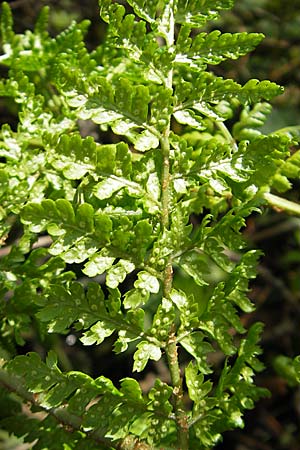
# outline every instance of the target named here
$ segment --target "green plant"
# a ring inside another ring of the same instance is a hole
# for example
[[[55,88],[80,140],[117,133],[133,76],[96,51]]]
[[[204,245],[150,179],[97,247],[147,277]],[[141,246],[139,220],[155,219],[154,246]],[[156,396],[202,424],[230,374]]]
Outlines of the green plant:
[[[18,110],[18,124],[15,130],[5,123],[1,130],[1,239],[5,249],[0,260],[1,278],[1,402],[6,405],[2,427],[18,435],[38,449],[181,449],[212,448],[225,430],[243,426],[243,410],[253,408],[255,400],[268,392],[254,384],[253,376],[264,367],[257,357],[260,353],[258,342],[262,324],[256,323],[246,330],[239,319],[240,312],[251,312],[255,308],[247,297],[248,283],[255,275],[255,266],[259,251],[246,250],[241,231],[245,225],[245,218],[267,202],[281,207],[283,200],[269,193],[274,178],[287,156],[295,135],[287,131],[265,135],[259,130],[271,108],[265,103],[283,90],[275,84],[267,81],[250,80],[244,85],[215,76],[206,67],[249,53],[264,37],[255,33],[221,34],[218,30],[207,34],[198,30],[209,20],[216,18],[220,10],[232,7],[232,0],[158,1],[128,0],[128,8],[109,0],[100,0],[100,16],[109,24],[105,42],[89,54],[83,42],[88,23],[74,24],[54,39],[46,32],[48,8],[42,11],[34,30],[21,35],[14,34],[9,6],[3,2],[1,17],[2,53],[0,62],[9,68],[8,76],[0,83],[0,93],[12,111]],[[149,391],[144,393],[135,377],[122,379],[117,387],[104,375],[94,379],[82,372],[59,370],[56,355],[51,349],[44,363],[37,353],[15,356],[15,344],[24,345],[28,330],[34,331],[46,343],[48,333],[65,335],[71,330],[79,334],[82,345],[101,345],[106,338],[113,337],[115,353],[133,354],[133,372],[143,372],[149,360],[161,361],[167,366],[168,380],[157,379]],[[87,121],[93,122],[100,139],[80,135]],[[221,373],[215,373],[210,357],[215,352],[223,353]],[[29,415],[20,405],[20,397],[36,414]],[[209,273],[220,267],[219,280],[212,280]],[[102,144],[100,138],[108,135],[111,143]],[[290,202],[292,211],[298,207]],[[46,240],[50,248],[42,247]]]

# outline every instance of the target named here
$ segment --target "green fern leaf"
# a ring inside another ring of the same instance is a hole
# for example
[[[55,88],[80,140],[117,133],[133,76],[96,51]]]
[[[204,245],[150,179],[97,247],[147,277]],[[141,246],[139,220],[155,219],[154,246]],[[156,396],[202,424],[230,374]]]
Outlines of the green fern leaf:
[[[61,372],[55,355],[50,351],[45,364],[35,352],[12,358],[0,368],[0,383],[44,414],[43,419],[28,419],[16,408],[17,417],[10,416],[0,425],[12,430],[20,422],[17,432],[33,447],[54,450],[84,450],[88,448],[134,449],[213,448],[225,430],[243,426],[243,412],[267,391],[254,386],[255,372],[262,370],[258,340],[262,325],[256,324],[247,331],[240,319],[240,314],[254,311],[247,294],[249,282],[255,275],[258,252],[245,250],[246,242],[241,232],[246,225],[246,218],[264,203],[270,186],[286,186],[288,179],[298,174],[298,153],[289,158],[290,146],[298,141],[298,131],[294,128],[264,135],[261,127],[271,108],[264,102],[282,92],[282,88],[268,81],[250,80],[244,85],[205,72],[207,65],[237,58],[253,50],[262,38],[261,34],[206,32],[200,30],[206,22],[232,6],[233,0],[152,0],[100,1],[100,16],[108,24],[105,42],[90,53],[83,42],[89,22],[73,23],[55,38],[47,33],[48,8],[43,10],[33,31],[15,35],[9,5],[4,2],[0,22],[3,50],[0,61],[9,68],[6,79],[0,81],[0,96],[17,108],[18,124],[16,128],[3,125],[0,135],[0,220],[1,242],[12,238],[16,226],[22,235],[0,260],[0,278],[1,356],[10,357],[2,348],[25,344],[29,331],[65,334],[74,331],[84,346],[102,345],[107,338],[115,353],[126,352],[133,360],[133,370],[139,372],[165,358],[168,384],[158,378],[145,392],[137,380],[128,377],[119,381],[119,389],[105,376],[94,379],[81,372]],[[223,354],[218,377],[209,354],[216,351]],[[40,243],[41,237],[50,248],[32,248]],[[184,351],[185,367],[181,367],[180,349]],[[85,129],[92,126],[93,138]],[[292,365],[297,372],[298,358]]]
[[[180,64],[187,64],[192,68],[206,68],[206,64],[218,64],[222,61],[228,58],[232,59],[236,59],[248,53],[254,49],[264,37],[262,34],[252,33],[235,33],[237,34],[221,33],[220,31],[216,30],[208,34],[203,32],[197,35],[193,40],[189,38],[190,31],[190,27],[182,27],[178,36],[176,52],[175,63]]]
[[[259,128],[263,126],[268,116],[271,112],[272,108],[268,103],[257,103],[250,111],[250,107],[245,107],[240,116],[240,121],[235,123],[233,129],[233,134],[234,138],[238,140],[249,139],[249,140],[258,136],[262,134]]]
[[[272,82],[266,81],[251,80],[242,86],[231,80],[224,80],[220,77],[216,77],[210,74],[203,73],[192,83],[183,79],[178,84],[176,91],[176,95],[177,103],[175,107],[175,118],[177,119],[179,112],[188,110],[195,110],[196,114],[200,113],[200,115],[219,121],[223,121],[229,117],[226,110],[224,114],[213,106],[223,100],[230,101],[231,98],[235,98],[243,104],[251,103],[255,103],[262,100],[269,100],[282,92],[282,88]],[[183,122],[194,126],[195,123]],[[199,124],[203,126],[203,122]]]
[[[13,18],[11,10],[7,2],[3,2],[1,6],[1,19],[0,23],[1,35],[3,42],[3,44],[7,50],[8,51],[12,51],[12,49],[11,45],[13,42],[15,35],[13,31]]]
[[[178,3],[176,15],[176,22],[198,28],[204,25],[207,21],[212,20],[217,18],[220,10],[225,9],[230,9],[233,5],[233,0],[221,0],[215,1],[213,6],[209,0],[190,0],[186,1],[182,0],[179,0]]]
[[[132,6],[134,10],[137,15],[150,23],[150,24],[154,22],[156,13],[159,3],[157,0],[149,0],[151,1],[143,0],[129,0],[128,3]]]
[[[156,361],[158,361],[161,357],[161,351],[160,347],[152,343],[150,343],[146,341],[142,341],[137,345],[137,349],[134,355],[134,361],[133,370],[138,372],[142,371],[145,367],[149,359]]]
[[[114,86],[103,77],[97,77],[93,91],[89,87],[86,93],[84,86],[77,86],[79,73],[71,80],[69,74],[64,74],[69,85],[69,91],[66,98],[69,105],[76,108],[76,112],[79,117],[84,120],[91,119],[96,123],[102,125],[110,125],[115,133],[123,135],[129,138],[134,143],[136,150],[143,151],[158,147],[159,143],[158,134],[154,127],[147,122],[148,117],[149,105],[151,99],[149,91],[147,87],[142,85],[134,86],[127,80],[121,78]],[[145,130],[141,132],[136,131],[141,128]],[[126,107],[124,102],[126,98]]]

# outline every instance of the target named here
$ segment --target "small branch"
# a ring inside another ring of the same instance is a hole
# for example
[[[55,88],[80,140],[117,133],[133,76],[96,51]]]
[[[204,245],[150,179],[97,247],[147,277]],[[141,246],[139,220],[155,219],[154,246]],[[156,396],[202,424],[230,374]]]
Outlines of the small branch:
[[[257,270],[258,274],[262,276],[273,288],[280,292],[283,298],[291,305],[298,310],[299,310],[299,293],[298,295],[294,295],[288,288],[282,279],[278,278],[278,276],[273,275],[271,271],[266,266],[265,268],[262,264],[258,265]]]
[[[32,245],[32,249],[34,249],[42,247],[49,247],[52,243],[53,242],[51,237],[48,235],[44,236],[39,237],[37,241]],[[1,258],[8,255],[10,252],[13,246],[11,244],[0,249],[0,258]],[[14,243],[17,244],[17,242]]]
[[[263,196],[270,206],[285,212],[290,213],[294,215],[300,216],[300,205],[294,202],[285,199],[270,193],[264,193]]]
[[[263,241],[269,239],[276,237],[281,234],[282,234],[296,230],[300,228],[300,219],[291,217],[286,220],[274,225],[274,224],[263,229],[255,232],[253,234],[245,235],[253,242]]]

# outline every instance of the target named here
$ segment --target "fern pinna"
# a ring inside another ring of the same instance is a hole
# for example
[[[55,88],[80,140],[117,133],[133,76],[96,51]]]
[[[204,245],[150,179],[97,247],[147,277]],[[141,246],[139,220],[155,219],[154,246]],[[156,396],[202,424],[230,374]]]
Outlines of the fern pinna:
[[[89,22],[74,23],[54,39],[47,32],[48,7],[43,9],[33,31],[15,35],[8,3],[3,3],[1,15],[2,65],[8,68],[8,75],[0,83],[0,95],[19,110],[16,130],[6,124],[2,125],[0,150],[1,240],[4,250],[0,259],[1,279],[1,426],[30,443],[33,449],[65,450],[102,449],[210,449],[217,443],[225,430],[243,426],[243,410],[253,408],[255,400],[267,392],[253,383],[254,374],[263,368],[257,357],[260,353],[258,342],[262,325],[256,322],[247,331],[240,321],[240,313],[250,313],[254,308],[247,296],[249,279],[254,277],[258,252],[246,249],[240,230],[245,226],[245,218],[266,202],[274,177],[287,155],[293,137],[287,133],[264,134],[259,130],[271,108],[266,102],[281,92],[281,88],[270,81],[250,80],[244,85],[216,76],[210,68],[226,59],[235,59],[252,51],[263,38],[262,34],[205,32],[205,24],[219,16],[220,10],[232,8],[233,0],[131,0],[124,1],[99,0],[102,21],[108,24],[104,43],[90,53],[83,42]],[[102,375],[95,379],[82,372],[60,369],[62,362],[51,349],[45,361],[35,352],[16,357],[16,347],[25,344],[28,331],[39,336],[40,342],[46,342],[50,333],[56,336],[75,332],[84,346],[100,345],[109,337],[115,353],[127,352],[133,363],[132,372],[143,372],[150,359],[164,364],[167,376],[157,379],[146,392],[135,378],[122,378],[117,385]],[[91,121],[101,139],[90,136],[82,137],[81,126]],[[216,374],[212,356],[214,352],[222,353],[220,370]],[[111,143],[100,142],[105,131],[111,136]],[[20,236],[9,244],[17,228]]]

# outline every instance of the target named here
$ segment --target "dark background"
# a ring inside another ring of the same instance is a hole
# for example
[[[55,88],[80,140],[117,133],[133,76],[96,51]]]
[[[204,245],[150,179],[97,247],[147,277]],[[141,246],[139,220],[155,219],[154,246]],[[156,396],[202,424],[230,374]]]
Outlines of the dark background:
[[[250,247],[262,249],[265,253],[258,268],[258,278],[252,283],[250,295],[257,307],[256,312],[241,319],[247,324],[258,320],[264,322],[265,329],[262,341],[263,355],[266,370],[257,377],[257,383],[269,389],[272,394],[270,398],[259,402],[254,410],[245,414],[245,429],[225,433],[223,443],[217,446],[217,450],[300,450],[300,386],[290,386],[287,380],[274,369],[274,362],[278,355],[293,357],[300,353],[300,218],[289,216],[282,212],[266,209],[262,214],[248,218],[246,233]],[[300,0],[237,0],[235,8],[229,12],[224,12],[220,20],[207,26],[230,32],[248,31],[263,32],[266,37],[258,49],[249,56],[213,68],[217,74],[244,83],[250,78],[268,79],[286,87],[284,94],[273,101],[273,111],[265,127],[266,132],[287,126],[300,124]],[[99,19],[97,0],[16,0],[10,2],[15,20],[15,30],[20,32],[33,27],[37,14],[43,5],[49,5],[51,10],[49,31],[54,35],[61,31],[73,20],[90,19],[91,25],[87,40],[88,49],[94,49],[102,40],[105,30]],[[94,376],[101,374],[108,376],[116,381],[131,374],[131,358],[111,356],[111,342],[87,351],[70,337],[68,341],[52,343],[60,354],[66,370],[73,369],[82,370]],[[283,195],[300,204],[300,180],[292,180],[292,189]],[[12,122],[16,119],[0,99],[0,123]],[[40,351],[38,343],[32,338],[20,352],[31,350]],[[159,372],[159,367],[150,365],[144,384]],[[4,442],[0,449],[15,448]]]

